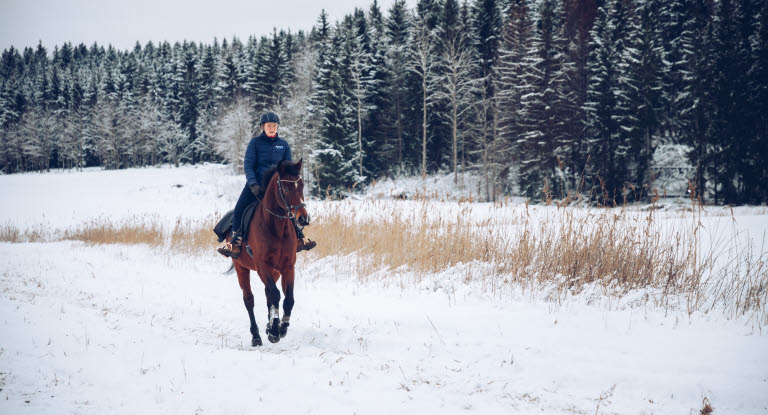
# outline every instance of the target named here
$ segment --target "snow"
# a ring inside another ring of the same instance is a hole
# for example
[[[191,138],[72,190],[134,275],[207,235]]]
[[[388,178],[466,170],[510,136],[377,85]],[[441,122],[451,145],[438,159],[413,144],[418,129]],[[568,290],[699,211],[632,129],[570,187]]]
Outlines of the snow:
[[[642,291],[618,300],[588,291],[553,303],[546,292],[525,292],[507,285],[490,290],[479,275],[467,279],[467,273],[481,272],[482,267],[467,263],[431,276],[416,276],[404,269],[362,278],[353,275],[355,255],[317,259],[303,252],[297,264],[296,302],[288,335],[279,343],[251,349],[247,316],[235,275],[223,273],[230,264],[218,255],[182,256],[144,246],[88,246],[78,242],[0,243],[0,413],[200,413],[235,414],[275,410],[285,413],[473,413],[698,414],[705,396],[717,413],[752,414],[768,412],[768,337],[745,318],[729,319],[717,312],[687,314],[683,307],[662,309],[640,300]],[[0,211],[0,224],[33,225],[43,221],[62,230],[93,217],[126,218],[159,217],[170,223],[181,217],[199,218],[231,208],[245,181],[223,166],[48,173],[0,176],[0,191],[5,196]],[[751,228],[756,242],[767,225],[765,207],[735,209],[739,235]],[[263,337],[266,320],[264,299],[255,288],[257,319]],[[708,225],[732,221],[729,211],[711,208]],[[410,180],[375,187],[385,193],[408,192]],[[495,213],[489,204],[471,205],[477,220]],[[418,210],[418,201],[392,202],[407,216]],[[446,202],[440,213],[452,217],[468,207]],[[368,193],[371,200],[348,201],[359,209],[385,196]],[[332,209],[329,204],[310,200],[310,210]],[[668,212],[669,221],[680,215],[674,208]]]

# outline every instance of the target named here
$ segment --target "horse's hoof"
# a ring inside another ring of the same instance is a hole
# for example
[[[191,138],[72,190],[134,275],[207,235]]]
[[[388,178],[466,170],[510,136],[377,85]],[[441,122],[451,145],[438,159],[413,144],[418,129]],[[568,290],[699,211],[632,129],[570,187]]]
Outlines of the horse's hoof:
[[[268,335],[268,339],[273,343],[278,342],[280,338],[279,335],[279,320],[275,318],[271,322],[267,324],[266,331]]]
[[[256,337],[252,339],[252,347],[262,346],[263,344],[262,340],[260,337]]]
[[[288,323],[282,323],[279,328],[279,332],[280,338],[284,338],[286,336],[289,325]]]

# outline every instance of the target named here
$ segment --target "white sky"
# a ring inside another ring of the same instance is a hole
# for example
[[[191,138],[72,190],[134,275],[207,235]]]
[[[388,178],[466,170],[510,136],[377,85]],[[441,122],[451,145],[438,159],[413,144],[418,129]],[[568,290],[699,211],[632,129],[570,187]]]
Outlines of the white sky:
[[[244,41],[252,34],[259,36],[271,33],[273,27],[295,31],[311,29],[324,7],[332,23],[359,7],[367,11],[373,0],[220,0],[214,1],[184,0],[0,0],[0,50],[8,49],[12,45],[22,51],[26,46],[35,47],[40,40],[51,52],[54,46],[69,41],[75,45],[83,43],[89,46],[95,42],[105,46],[110,43],[120,50],[132,49],[137,40],[144,46],[150,40],[156,43],[166,40],[170,42],[189,40],[197,42],[211,43],[215,36],[219,39],[237,37]],[[379,5],[385,17],[394,0],[378,0]],[[408,8],[414,7],[417,0],[406,0]]]

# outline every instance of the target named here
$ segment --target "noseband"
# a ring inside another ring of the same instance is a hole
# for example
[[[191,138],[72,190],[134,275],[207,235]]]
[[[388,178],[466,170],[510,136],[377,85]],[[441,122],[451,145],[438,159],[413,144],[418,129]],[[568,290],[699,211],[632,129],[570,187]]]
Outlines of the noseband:
[[[293,212],[294,209],[299,209],[307,205],[303,203],[296,205],[289,205],[284,196],[284,192],[282,182],[298,184],[299,181],[303,181],[301,177],[293,181],[281,179],[279,173],[277,173],[277,181],[279,193],[282,201],[288,212],[288,218],[295,219]]]

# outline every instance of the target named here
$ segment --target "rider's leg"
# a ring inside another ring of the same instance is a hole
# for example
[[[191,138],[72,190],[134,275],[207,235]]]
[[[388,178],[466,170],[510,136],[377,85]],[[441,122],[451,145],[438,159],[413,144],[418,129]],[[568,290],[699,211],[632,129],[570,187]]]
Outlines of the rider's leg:
[[[248,185],[246,185],[243,190],[237,202],[233,213],[232,226],[233,237],[231,242],[227,243],[224,247],[218,249],[218,252],[225,256],[229,256],[237,260],[241,251],[242,237],[241,229],[242,221],[242,216],[245,208],[256,200]]]

